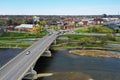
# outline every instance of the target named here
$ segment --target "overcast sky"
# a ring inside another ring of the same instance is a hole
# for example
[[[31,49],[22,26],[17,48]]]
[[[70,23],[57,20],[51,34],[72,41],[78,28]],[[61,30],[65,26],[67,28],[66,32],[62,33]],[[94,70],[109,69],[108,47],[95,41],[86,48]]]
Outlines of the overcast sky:
[[[120,14],[120,0],[0,0],[0,15],[100,15],[104,14],[113,15]]]

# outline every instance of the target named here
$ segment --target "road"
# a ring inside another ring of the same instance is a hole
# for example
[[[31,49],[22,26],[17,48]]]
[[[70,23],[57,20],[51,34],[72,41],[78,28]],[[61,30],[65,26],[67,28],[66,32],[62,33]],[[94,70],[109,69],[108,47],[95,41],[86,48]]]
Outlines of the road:
[[[116,48],[120,48],[120,44],[108,44],[105,46]]]
[[[57,36],[56,34],[53,34],[49,35],[48,37],[48,35],[44,37],[25,50],[18,55],[10,61],[0,69],[0,80],[21,80],[24,76],[25,74],[30,68],[38,59],[51,44],[56,38]],[[25,54],[29,51],[30,51],[30,54],[28,55]]]

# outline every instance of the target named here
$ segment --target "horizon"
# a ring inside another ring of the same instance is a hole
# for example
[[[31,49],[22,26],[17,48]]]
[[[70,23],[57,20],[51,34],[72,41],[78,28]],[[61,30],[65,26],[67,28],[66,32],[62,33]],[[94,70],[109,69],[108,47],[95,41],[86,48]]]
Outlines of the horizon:
[[[111,15],[119,15],[120,9],[120,0],[114,0],[116,1],[111,0],[107,1],[109,0],[99,0],[101,1],[95,0],[19,0],[21,1],[15,0],[2,0],[1,3],[0,8],[1,6],[0,11],[0,15],[66,15],[71,16],[71,15],[75,16],[84,15],[100,15],[104,14]]]

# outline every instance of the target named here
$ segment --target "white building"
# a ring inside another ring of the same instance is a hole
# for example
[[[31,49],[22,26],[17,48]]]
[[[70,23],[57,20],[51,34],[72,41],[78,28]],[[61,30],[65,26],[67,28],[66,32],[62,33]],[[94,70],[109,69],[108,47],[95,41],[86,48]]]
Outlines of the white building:
[[[22,24],[20,25],[15,27],[16,30],[23,31],[33,31],[34,25],[30,24]]]

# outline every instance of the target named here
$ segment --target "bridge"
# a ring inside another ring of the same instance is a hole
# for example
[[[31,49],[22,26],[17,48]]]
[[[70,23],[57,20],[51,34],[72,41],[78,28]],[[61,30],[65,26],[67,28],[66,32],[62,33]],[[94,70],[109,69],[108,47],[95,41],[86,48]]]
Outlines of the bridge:
[[[22,80],[23,78],[28,79],[30,79],[37,78],[36,74],[37,76],[37,74],[35,70],[33,70],[34,67],[36,62],[39,58],[39,57],[43,55],[45,56],[50,55],[50,53],[49,48],[52,43],[56,41],[56,38],[59,36],[55,33],[49,35],[47,35],[39,40],[35,43],[16,56],[16,57],[11,60],[1,68],[0,69],[0,80]],[[29,51],[29,55],[28,53]]]

